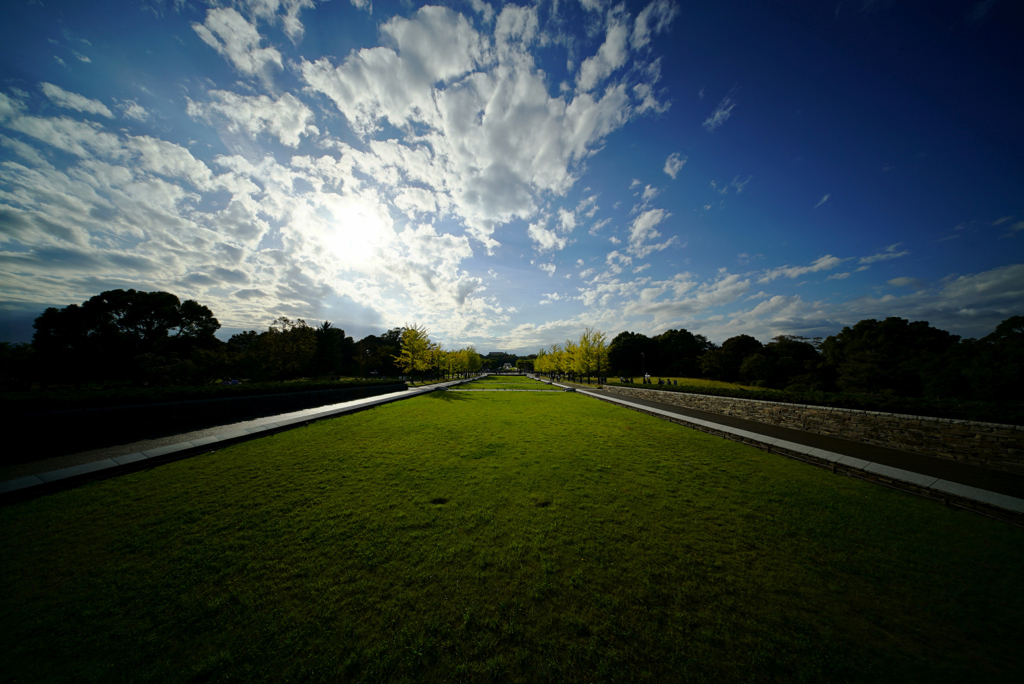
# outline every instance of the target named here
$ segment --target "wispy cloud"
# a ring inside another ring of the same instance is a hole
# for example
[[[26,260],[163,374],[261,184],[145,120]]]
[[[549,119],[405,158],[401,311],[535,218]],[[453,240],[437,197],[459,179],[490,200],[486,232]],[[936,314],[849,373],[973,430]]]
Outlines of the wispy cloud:
[[[688,157],[683,157],[677,152],[669,155],[662,170],[673,179],[676,179],[678,173],[686,162]]]
[[[859,264],[869,264],[881,261],[885,261],[898,258],[910,254],[908,250],[896,251],[902,243],[897,243],[887,247],[884,251],[870,256],[860,258]]]
[[[831,195],[830,194],[825,194],[821,199],[815,206],[814,208],[816,209],[826,203],[829,199]]]
[[[108,107],[101,102],[63,89],[58,86],[48,83],[42,83],[41,88],[44,94],[55,104],[61,107],[78,111],[89,114],[95,114],[110,118],[115,117]]]
[[[830,255],[826,255],[819,258],[809,265],[805,266],[792,266],[788,265],[768,270],[758,281],[762,283],[770,282],[780,277],[784,277],[793,279],[806,274],[828,270],[830,270],[847,260]]]
[[[916,278],[906,277],[899,277],[888,280],[887,284],[894,287],[911,287],[917,289],[919,289],[924,286],[924,282]]]
[[[735,105],[732,98],[732,92],[723,99],[712,113],[702,124],[705,129],[710,132],[715,130],[722,126],[730,117]]]

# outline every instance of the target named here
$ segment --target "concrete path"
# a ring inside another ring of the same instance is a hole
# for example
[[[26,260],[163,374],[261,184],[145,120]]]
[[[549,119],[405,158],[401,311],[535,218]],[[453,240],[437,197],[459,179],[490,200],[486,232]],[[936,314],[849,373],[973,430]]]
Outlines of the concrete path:
[[[552,383],[561,387],[574,389],[578,393],[678,422],[697,429],[844,472],[859,477],[977,510],[994,509],[1005,519],[1024,524],[1024,476],[959,462],[861,443],[653,401],[629,398],[608,391],[570,383]]]
[[[106,478],[210,451],[215,449],[307,425],[318,420],[334,417],[417,396],[470,381],[466,379],[409,388],[407,390],[256,419],[187,433],[73,454],[0,469],[0,505],[75,486],[89,480]]]

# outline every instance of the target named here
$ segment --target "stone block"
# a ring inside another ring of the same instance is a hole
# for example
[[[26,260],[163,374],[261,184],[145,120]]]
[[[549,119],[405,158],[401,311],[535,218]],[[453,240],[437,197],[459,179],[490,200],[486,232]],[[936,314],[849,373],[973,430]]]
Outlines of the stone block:
[[[819,448],[812,448],[807,454],[814,457],[831,462],[837,462],[844,457],[840,454]]]
[[[183,442],[152,449],[144,451],[143,454],[148,458],[154,458],[171,454],[194,448],[192,442]]]
[[[796,453],[807,454],[814,450],[814,447],[807,445],[780,439],[775,442],[774,446],[778,448],[783,448]]]
[[[117,467],[117,463],[111,459],[104,459],[104,460],[88,463],[39,474],[38,477],[47,483],[80,476],[95,472]]]
[[[1018,498],[943,480],[938,480],[931,485],[931,489],[984,503],[1015,512],[1024,513],[1024,500]]]
[[[44,480],[37,476],[32,475],[28,476],[0,482],[0,494],[4,494],[46,484]]]
[[[863,469],[867,472],[874,473],[895,480],[906,482],[924,487],[930,487],[938,478],[876,463],[871,463]]]
[[[112,460],[119,465],[126,465],[128,464],[146,460],[148,458],[143,452],[137,452],[131,454],[112,457]]]
[[[837,462],[838,464],[858,469],[863,470],[869,465],[871,465],[871,462],[846,455],[841,457]]]

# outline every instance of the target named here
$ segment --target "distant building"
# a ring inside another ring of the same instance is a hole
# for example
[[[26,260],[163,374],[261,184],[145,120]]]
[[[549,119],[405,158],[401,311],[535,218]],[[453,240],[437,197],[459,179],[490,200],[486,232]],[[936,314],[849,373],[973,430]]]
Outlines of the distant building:
[[[514,368],[512,364],[507,362],[503,364],[503,370],[514,370]]]

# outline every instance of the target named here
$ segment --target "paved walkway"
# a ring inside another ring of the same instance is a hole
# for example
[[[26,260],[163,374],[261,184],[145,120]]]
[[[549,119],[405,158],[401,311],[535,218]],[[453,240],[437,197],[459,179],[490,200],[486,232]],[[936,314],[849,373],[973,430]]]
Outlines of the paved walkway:
[[[902,488],[943,499],[966,499],[1024,516],[1024,476],[959,462],[861,443],[658,402],[627,397],[608,391],[571,383],[557,382],[557,386],[575,389],[578,393],[687,424],[693,427],[774,451],[784,452],[813,461],[835,465],[849,472],[861,472],[869,479],[893,483]]]
[[[401,391],[282,414],[176,435],[94,450],[7,467],[0,469],[0,503],[28,498],[74,486],[88,480],[105,478],[206,452],[218,448],[306,425],[315,421],[360,411],[467,382],[467,379],[414,387]]]

